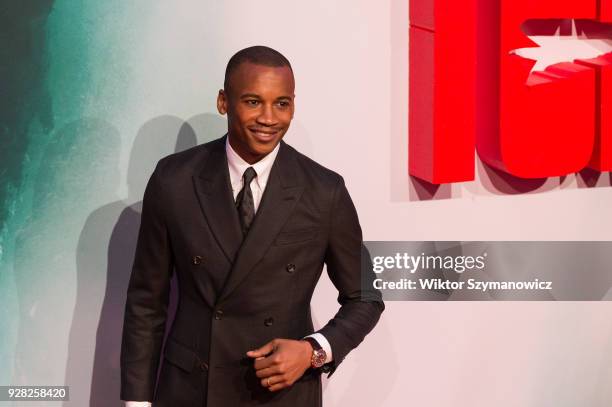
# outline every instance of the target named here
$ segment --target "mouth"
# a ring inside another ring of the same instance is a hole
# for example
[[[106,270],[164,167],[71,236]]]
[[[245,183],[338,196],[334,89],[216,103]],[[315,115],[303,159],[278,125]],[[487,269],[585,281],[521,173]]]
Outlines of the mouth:
[[[249,132],[258,140],[263,142],[267,142],[272,140],[279,134],[280,130],[281,129],[268,129],[248,128]]]

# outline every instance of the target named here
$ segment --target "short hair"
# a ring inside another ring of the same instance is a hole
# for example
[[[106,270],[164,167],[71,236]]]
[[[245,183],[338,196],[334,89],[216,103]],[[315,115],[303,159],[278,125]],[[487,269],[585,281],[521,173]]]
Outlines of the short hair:
[[[264,46],[253,46],[241,50],[232,56],[228,62],[225,73],[224,82],[224,88],[227,92],[229,88],[229,80],[231,75],[238,67],[240,65],[245,62],[272,67],[289,67],[293,73],[293,71],[290,63],[286,57],[279,52],[271,48]]]

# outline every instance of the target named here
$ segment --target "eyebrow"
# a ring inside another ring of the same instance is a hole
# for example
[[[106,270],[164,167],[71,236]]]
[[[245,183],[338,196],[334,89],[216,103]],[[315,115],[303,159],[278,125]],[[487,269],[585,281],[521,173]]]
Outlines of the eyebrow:
[[[253,98],[257,99],[261,99],[260,95],[247,93],[240,96],[240,99]],[[287,96],[281,96],[276,99],[277,101],[280,100],[285,100],[290,101],[292,100],[291,97]]]

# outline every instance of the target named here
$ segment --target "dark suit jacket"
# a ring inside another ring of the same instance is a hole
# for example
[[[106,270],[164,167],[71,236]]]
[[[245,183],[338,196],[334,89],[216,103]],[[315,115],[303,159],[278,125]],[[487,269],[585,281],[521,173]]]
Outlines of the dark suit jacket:
[[[254,221],[244,242],[231,189],[225,147],[225,137],[161,159],[148,183],[144,197],[140,230],[126,304],[121,357],[122,377],[121,400],[155,400],[154,406],[247,406],[264,404],[277,406],[308,407],[321,405],[320,371],[311,369],[291,387],[274,394],[262,388],[254,374],[253,363],[245,354],[274,338],[299,339],[313,332],[310,310],[311,298],[325,263],[331,280],[338,290],[339,312],[320,331],[331,344],[334,360],[322,370],[332,373],[345,357],[375,326],[384,307],[379,292],[371,288],[372,273],[361,274],[362,262],[366,271],[371,260],[363,245],[357,214],[341,176],[317,164],[282,141]],[[165,359],[155,388],[166,320],[172,272],[178,273],[179,304],[163,353]]]

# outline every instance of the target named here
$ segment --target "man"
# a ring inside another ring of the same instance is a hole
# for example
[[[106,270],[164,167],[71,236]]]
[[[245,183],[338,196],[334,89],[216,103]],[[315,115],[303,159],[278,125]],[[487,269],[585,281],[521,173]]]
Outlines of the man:
[[[321,406],[321,371],[331,375],[351,349],[355,348],[376,324],[384,307],[380,293],[371,287],[371,272],[369,255],[364,248],[358,218],[342,177],[310,160],[282,141],[294,114],[294,79],[291,65],[279,52],[259,45],[242,50],[230,59],[217,103],[219,112],[228,117],[228,133],[225,137],[161,159],[146,186],[140,229],[126,307],[121,358],[122,374],[121,399],[136,407],[136,401],[153,401],[155,407],[260,405],[306,407]],[[331,321],[315,334],[310,313],[310,300],[325,263],[331,280],[339,292],[340,309]],[[180,303],[163,352],[165,360],[155,387],[166,319],[171,273],[177,271]]]

